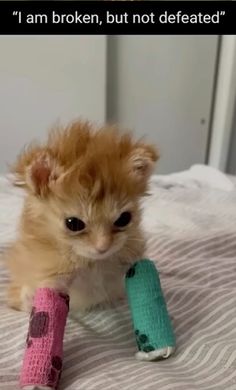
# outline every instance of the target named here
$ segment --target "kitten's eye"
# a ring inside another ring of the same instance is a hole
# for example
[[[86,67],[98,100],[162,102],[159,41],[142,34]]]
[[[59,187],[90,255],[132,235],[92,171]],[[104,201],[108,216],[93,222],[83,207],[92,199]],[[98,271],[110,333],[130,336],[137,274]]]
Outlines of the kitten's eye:
[[[123,212],[118,219],[114,222],[114,226],[119,227],[124,227],[129,224],[132,218],[132,216],[130,212]]]
[[[85,223],[81,220],[75,217],[70,217],[65,220],[65,224],[68,229],[73,232],[75,232],[82,231],[85,227]]]

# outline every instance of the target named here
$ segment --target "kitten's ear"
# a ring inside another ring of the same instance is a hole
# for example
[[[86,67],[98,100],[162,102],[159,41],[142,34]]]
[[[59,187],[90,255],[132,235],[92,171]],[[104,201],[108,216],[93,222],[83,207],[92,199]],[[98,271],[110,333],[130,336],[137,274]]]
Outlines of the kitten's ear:
[[[157,151],[154,146],[145,144],[143,143],[138,143],[136,147],[134,148],[129,157],[129,166],[131,173],[136,180],[140,182],[146,182],[149,177],[153,171],[155,164],[155,162],[159,159],[159,155]]]
[[[19,158],[12,172],[15,173],[15,184],[20,186],[25,187],[35,194],[43,197],[47,195],[50,191],[52,186],[62,173],[62,169],[56,160],[51,155],[48,151],[38,149],[33,151],[32,149],[23,153]]]
[[[50,191],[52,184],[58,179],[62,172],[62,171],[56,160],[47,153],[44,153],[40,155],[39,154],[38,158],[33,161],[31,165],[27,168],[26,173],[26,181],[31,188],[35,194],[42,196],[46,196]]]

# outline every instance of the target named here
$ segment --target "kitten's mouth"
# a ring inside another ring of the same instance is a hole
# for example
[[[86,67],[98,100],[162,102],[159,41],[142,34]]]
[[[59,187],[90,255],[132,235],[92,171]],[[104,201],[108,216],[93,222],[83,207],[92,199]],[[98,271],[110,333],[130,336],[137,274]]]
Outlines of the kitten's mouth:
[[[108,259],[110,257],[116,254],[123,246],[122,244],[121,246],[117,247],[113,247],[107,250],[106,252],[100,253],[97,251],[84,251],[80,249],[81,250],[75,252],[77,252],[77,255],[81,256],[89,260],[96,261]]]
[[[90,254],[88,254],[88,257],[93,260],[102,260],[106,259],[110,257],[119,251],[122,248],[112,248],[108,250],[107,251],[102,253],[98,252],[97,251],[93,253],[93,252]]]

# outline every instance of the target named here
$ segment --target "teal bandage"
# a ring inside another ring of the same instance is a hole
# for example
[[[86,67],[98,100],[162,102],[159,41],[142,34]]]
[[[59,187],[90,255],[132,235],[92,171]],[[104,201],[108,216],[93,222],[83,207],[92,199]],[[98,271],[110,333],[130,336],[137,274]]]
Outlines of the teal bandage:
[[[136,339],[139,351],[136,356],[140,359],[145,360],[154,360],[160,358],[166,358],[175,350],[175,338],[170,318],[167,309],[166,303],[163,295],[158,272],[153,262],[149,260],[145,259],[138,262],[131,267],[127,273],[125,278],[126,290],[135,332]]]

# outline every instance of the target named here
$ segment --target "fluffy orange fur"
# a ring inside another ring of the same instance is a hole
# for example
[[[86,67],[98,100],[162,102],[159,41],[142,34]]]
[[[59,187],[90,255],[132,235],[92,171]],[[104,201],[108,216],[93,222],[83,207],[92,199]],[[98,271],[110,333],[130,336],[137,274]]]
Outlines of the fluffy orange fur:
[[[40,286],[53,287],[70,293],[73,309],[88,309],[95,305],[113,301],[123,295],[123,281],[124,275],[130,265],[143,256],[144,242],[140,226],[140,217],[139,200],[146,192],[148,179],[158,155],[154,147],[142,141],[134,141],[131,134],[121,132],[113,126],[96,129],[89,123],[77,121],[66,128],[52,130],[45,145],[31,145],[22,152],[13,168],[17,184],[24,186],[27,192],[25,203],[21,218],[18,238],[8,252],[8,261],[11,277],[9,289],[9,305],[19,310],[29,310],[35,289]],[[65,226],[65,218],[76,217],[85,223],[84,231],[72,232]],[[122,212],[128,212],[133,216],[129,224],[122,228],[117,228],[114,224]]]

